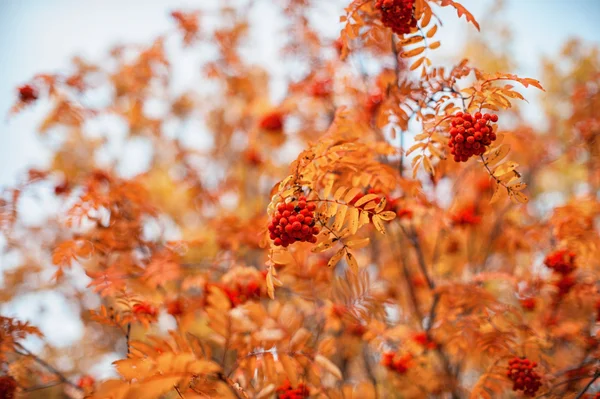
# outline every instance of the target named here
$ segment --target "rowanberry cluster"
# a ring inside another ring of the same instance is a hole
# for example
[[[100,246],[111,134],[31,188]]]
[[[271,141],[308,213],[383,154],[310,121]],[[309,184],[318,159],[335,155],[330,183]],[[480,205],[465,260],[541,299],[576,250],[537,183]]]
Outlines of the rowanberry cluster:
[[[7,376],[0,376],[0,398],[7,399],[13,399],[15,396],[15,392],[17,388],[17,384],[14,378]]]
[[[530,298],[525,298],[520,300],[521,307],[525,310],[527,311],[531,311],[535,310],[536,305],[536,301],[535,298],[534,298],[528,297]]]
[[[498,121],[498,116],[494,114],[483,114],[478,112],[473,115],[458,112],[454,117],[451,123],[452,127],[450,131],[451,138],[449,142],[449,146],[456,162],[466,162],[472,155],[481,155],[486,151],[486,147],[496,140],[496,135],[493,130],[492,122],[494,123]]]
[[[302,196],[297,199],[299,200],[286,203],[282,201],[277,204],[277,210],[268,226],[270,237],[274,242],[274,246],[281,246],[286,247],[295,242],[305,242],[316,243],[317,239],[316,236],[320,230],[315,224],[316,222],[314,214],[316,207],[314,203],[307,203],[306,197]]]
[[[261,286],[259,282],[254,280],[243,282],[239,282],[232,286],[224,284],[207,283],[205,286],[205,292],[209,292],[211,286],[216,287],[223,291],[228,298],[232,307],[236,307],[250,300],[260,298],[261,294]]]
[[[565,249],[561,250],[558,250],[548,255],[547,256],[544,261],[544,264],[555,272],[560,274],[565,275],[569,274],[575,270],[575,261],[576,255],[572,252]]]
[[[133,305],[132,309],[133,313],[141,315],[146,315],[155,317],[158,313],[158,311],[155,307],[148,303],[143,302],[141,303],[137,303]]]
[[[384,352],[382,359],[382,364],[388,369],[396,372],[400,374],[405,374],[409,369],[411,365],[412,361],[412,354],[408,353],[401,356],[397,356],[397,354],[393,352]]]
[[[331,96],[333,92],[333,81],[330,79],[322,79],[314,82],[310,88],[310,92],[313,97],[320,98],[327,98]]]
[[[422,346],[427,349],[435,349],[437,348],[437,344],[427,336],[427,334],[423,332],[421,332],[413,335],[411,338],[414,342]]]
[[[21,102],[27,103],[35,101],[38,97],[38,93],[36,89],[32,86],[28,84],[21,86],[18,89],[19,98]]]
[[[89,375],[85,375],[80,377],[78,381],[77,386],[84,389],[91,388],[93,387],[95,383],[95,379]]]
[[[408,33],[418,25],[413,13],[414,4],[415,0],[377,0],[376,6],[381,12],[381,20],[383,24],[391,29],[395,33],[400,35]]]
[[[521,359],[515,357],[509,361],[507,376],[513,381],[513,391],[522,390],[527,395],[533,397],[541,385],[541,376],[534,370],[538,363],[532,362],[526,358]]]
[[[558,289],[561,297],[567,294],[576,283],[576,278],[572,275],[576,268],[575,261],[576,255],[572,252],[565,249],[562,250],[558,250],[550,254],[546,257],[544,262],[547,267],[553,270],[553,272],[560,276],[559,280],[555,281],[554,284]]]
[[[259,123],[259,127],[264,130],[272,132],[277,132],[282,130],[284,125],[284,114],[280,111],[276,110],[263,115]]]
[[[452,222],[456,225],[463,226],[476,225],[481,222],[481,216],[478,216],[476,210],[474,206],[467,206],[451,216]]]
[[[295,388],[292,387],[290,382],[287,379],[282,385],[278,387],[276,391],[278,399],[304,399],[309,397],[309,390],[305,385],[301,383]]]

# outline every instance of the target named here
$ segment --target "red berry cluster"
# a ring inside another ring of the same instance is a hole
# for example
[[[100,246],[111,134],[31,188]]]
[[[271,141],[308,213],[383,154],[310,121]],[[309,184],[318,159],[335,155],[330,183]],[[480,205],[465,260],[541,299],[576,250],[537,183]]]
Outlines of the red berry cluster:
[[[310,92],[313,97],[322,98],[327,98],[331,96],[333,92],[333,81],[330,79],[322,79],[314,82],[310,88]]]
[[[273,111],[264,115],[261,119],[259,123],[259,127],[267,131],[273,132],[282,131],[284,124],[284,114],[280,111]]]
[[[209,292],[209,287],[213,286],[217,287],[225,293],[229,300],[232,307],[235,307],[244,303],[250,300],[260,298],[261,294],[261,286],[259,282],[255,280],[251,280],[246,282],[237,282],[234,286],[230,286],[223,284],[218,284],[210,283],[205,285],[205,292]]]
[[[472,155],[481,155],[486,151],[486,147],[496,140],[496,135],[490,122],[498,122],[498,116],[494,114],[483,114],[478,112],[473,115],[458,112],[453,119],[451,123],[452,127],[450,131],[451,138],[449,142],[449,146],[456,162],[466,162]]]
[[[536,301],[535,298],[530,298],[525,298],[520,300],[521,307],[525,310],[528,311],[532,311],[534,310],[536,305]]]
[[[575,253],[564,249],[562,250],[558,250],[548,255],[544,262],[547,267],[553,270],[553,272],[559,275],[561,277],[554,284],[559,290],[559,296],[563,296],[567,294],[576,283],[576,280],[572,273],[576,270],[575,259]]]
[[[167,302],[166,305],[167,313],[173,316],[181,316],[185,312],[186,304],[181,298],[177,298]]]
[[[400,374],[405,374],[409,369],[411,365],[413,357],[410,353],[405,354],[401,356],[397,356],[397,354],[393,352],[384,352],[382,359],[382,364],[388,369],[396,372]]]
[[[419,333],[417,333],[412,336],[412,340],[416,343],[426,348],[427,349],[435,349],[437,348],[437,344],[427,336],[427,334],[423,332]]]
[[[137,314],[148,315],[153,317],[157,316],[158,312],[158,310],[153,306],[148,303],[143,302],[141,303],[137,303],[132,306],[133,313]]]
[[[95,379],[92,377],[88,375],[84,375],[83,377],[82,375],[78,381],[77,386],[84,389],[93,387],[95,383]]]
[[[478,216],[476,210],[474,206],[469,206],[462,209],[451,217],[452,221],[455,225],[463,226],[476,225],[481,222],[481,216]]]
[[[513,381],[513,391],[522,390],[527,395],[533,397],[541,385],[541,376],[533,369],[537,366],[537,362],[532,362],[528,359],[524,358],[523,359],[515,357],[509,361],[507,376]]]
[[[315,219],[314,212],[316,208],[315,203],[306,203],[306,197],[302,196],[296,201],[286,203],[282,201],[278,203],[276,212],[268,226],[270,237],[274,242],[274,246],[281,246],[286,247],[291,244],[298,241],[316,243],[317,239],[316,236],[319,232],[319,228],[315,226]]]
[[[38,97],[38,93],[36,89],[32,86],[28,84],[27,84],[18,88],[18,92],[20,101],[27,103],[35,101]]]
[[[17,388],[17,384],[14,378],[7,376],[0,376],[0,398],[5,399],[13,399],[15,396],[15,392]]]
[[[575,261],[576,255],[572,252],[565,249],[561,250],[558,250],[548,255],[547,256],[544,261],[544,264],[555,272],[560,274],[565,275],[569,274],[575,270]]]
[[[400,35],[408,33],[418,25],[413,13],[414,0],[377,0],[376,6],[381,12],[381,20],[383,24],[391,29],[395,33]]]
[[[308,389],[305,385],[301,383],[295,388],[293,388],[287,379],[282,385],[278,387],[276,391],[278,399],[304,399],[309,397],[309,393]]]

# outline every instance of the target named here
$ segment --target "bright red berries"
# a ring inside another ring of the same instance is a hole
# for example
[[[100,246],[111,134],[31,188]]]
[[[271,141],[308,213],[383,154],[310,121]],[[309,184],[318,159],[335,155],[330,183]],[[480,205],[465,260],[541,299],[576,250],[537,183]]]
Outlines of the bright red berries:
[[[528,396],[533,397],[541,385],[541,376],[534,370],[537,366],[537,362],[532,362],[526,358],[515,358],[509,360],[507,376],[513,381],[513,391],[521,390]]]
[[[35,101],[38,97],[38,93],[37,89],[32,86],[28,84],[27,84],[18,88],[19,100],[25,103],[29,103]]]
[[[282,130],[284,125],[284,114],[280,111],[272,111],[272,112],[265,114],[262,118],[259,123],[259,127],[264,130],[272,132],[277,132]]]
[[[474,206],[469,206],[462,209],[458,212],[452,215],[451,217],[453,224],[460,226],[471,226],[479,224],[481,221],[481,216],[477,215],[477,212]]]
[[[459,112],[452,119],[450,132],[451,138],[448,145],[451,149],[450,153],[454,156],[455,162],[466,162],[471,156],[475,155],[479,156],[485,153],[486,149],[492,142],[496,140],[496,135],[494,132],[492,123],[498,122],[498,116],[494,114],[482,114],[478,112],[472,115]]]
[[[437,348],[437,344],[432,340],[430,340],[426,333],[422,332],[413,335],[411,339],[416,343],[428,349],[435,349]]]
[[[521,299],[520,302],[522,308],[527,311],[531,311],[535,310],[536,305],[536,301],[535,298],[523,298],[525,299]]]
[[[5,399],[11,399],[15,398],[15,392],[17,388],[17,384],[14,378],[7,376],[0,376],[0,398]]]
[[[382,364],[388,369],[396,372],[400,374],[405,374],[409,369],[411,365],[413,359],[411,354],[409,353],[399,356],[393,352],[384,352],[382,358]]]
[[[158,310],[153,306],[147,303],[138,303],[133,305],[132,309],[134,314],[139,314],[148,315],[153,317],[157,316],[158,312]]]
[[[314,82],[310,88],[310,92],[313,97],[320,98],[327,98],[331,96],[333,92],[333,81],[330,79],[322,79]]]
[[[277,399],[304,399],[309,397],[309,390],[305,385],[301,383],[295,388],[293,388],[287,379],[282,385],[278,387],[276,391],[277,395]]]
[[[381,20],[383,24],[391,29],[395,33],[400,35],[408,33],[417,26],[417,22],[413,14],[414,0],[377,0],[375,7],[381,11]]]
[[[558,289],[561,297],[567,294],[576,283],[576,279],[572,274],[576,268],[575,261],[576,255],[572,252],[565,249],[561,250],[558,250],[548,255],[544,262],[547,267],[551,269],[560,276],[560,279],[553,283]]]
[[[281,246],[286,247],[295,242],[307,242],[316,243],[317,240],[316,235],[320,232],[319,228],[315,226],[316,222],[314,212],[317,206],[313,203],[307,203],[306,197],[302,196],[296,201],[286,203],[282,201],[278,203],[277,210],[268,226],[271,240],[273,240],[275,246]]]
[[[95,379],[89,375],[85,375],[80,377],[78,381],[77,386],[84,389],[91,388],[93,387],[95,383]]]
[[[574,262],[576,257],[575,253],[572,252],[565,249],[561,250],[558,250],[550,254],[545,258],[544,263],[547,267],[551,269],[555,272],[560,274],[565,275],[569,274],[574,271],[576,267]]]

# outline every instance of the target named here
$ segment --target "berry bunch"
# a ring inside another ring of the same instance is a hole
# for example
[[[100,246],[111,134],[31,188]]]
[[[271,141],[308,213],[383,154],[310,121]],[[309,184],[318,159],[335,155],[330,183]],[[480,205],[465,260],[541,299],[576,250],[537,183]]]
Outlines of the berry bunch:
[[[534,370],[537,365],[537,363],[525,358],[521,359],[515,357],[509,361],[507,376],[513,381],[513,391],[522,390],[527,395],[533,397],[541,385],[541,376]]]
[[[259,127],[264,130],[271,132],[278,132],[282,130],[284,125],[284,114],[280,111],[276,110],[263,115],[259,123]]]
[[[437,344],[427,336],[427,334],[423,332],[422,332],[414,334],[411,338],[411,340],[427,349],[435,349],[437,348]]]
[[[84,389],[91,388],[93,387],[95,383],[95,379],[92,377],[88,375],[84,375],[80,377],[78,381],[77,386]]]
[[[232,285],[220,283],[219,284],[209,283],[205,284],[205,292],[209,292],[209,288],[212,286],[216,287],[223,291],[228,298],[232,307],[236,307],[252,299],[260,298],[262,292],[260,283],[256,280],[252,279],[244,282],[238,282]],[[208,305],[206,301],[204,305]]]
[[[458,112],[453,119],[451,123],[452,127],[450,131],[451,138],[449,142],[449,146],[456,162],[466,162],[472,155],[481,155],[486,151],[486,147],[496,140],[496,135],[493,130],[492,122],[494,123],[498,121],[498,116],[494,114],[482,114],[478,112],[473,115]]]
[[[412,354],[408,353],[401,356],[397,356],[397,354],[393,352],[384,352],[382,359],[382,363],[387,369],[392,370],[400,374],[405,374],[409,370],[412,360]]]
[[[309,397],[309,393],[308,389],[305,385],[301,383],[295,388],[293,388],[287,379],[282,385],[278,387],[276,391],[278,399],[304,399]]]
[[[153,306],[149,303],[141,302],[142,303],[137,303],[133,305],[132,309],[134,314],[141,315],[146,315],[154,317],[158,315],[158,310]]]
[[[571,274],[576,270],[575,259],[575,253],[564,249],[562,250],[558,250],[550,254],[546,257],[544,262],[547,267],[553,270],[553,272],[559,275],[561,277],[553,284],[558,288],[560,297],[566,295],[576,283],[576,278]]]
[[[17,384],[14,378],[7,376],[0,376],[0,398],[5,399],[13,399],[15,396],[15,392],[17,388]]]
[[[32,86],[28,84],[21,86],[18,88],[19,100],[25,103],[29,103],[35,101],[38,97],[38,93],[36,89]]]
[[[413,14],[414,0],[377,0],[376,6],[381,12],[381,20],[383,24],[391,29],[395,33],[400,35],[408,33],[417,26],[417,22]]]
[[[476,225],[481,222],[481,216],[478,216],[476,210],[474,206],[469,206],[462,209],[457,213],[451,216],[452,222],[456,225],[463,226]]]
[[[316,208],[315,203],[306,203],[306,197],[300,196],[297,201],[288,202],[280,201],[277,206],[277,210],[268,226],[270,237],[274,242],[274,246],[281,246],[286,247],[291,244],[298,241],[316,243],[317,239],[316,236],[319,232],[319,228],[315,226],[315,219],[314,212]]]
[[[535,310],[536,305],[536,301],[535,298],[534,298],[528,297],[530,298],[525,298],[520,300],[521,307],[525,310],[527,311],[531,311]]]
[[[565,249],[561,250],[558,250],[550,254],[545,258],[544,263],[547,267],[551,269],[555,272],[563,275],[567,275],[574,271],[576,267],[575,262],[576,255],[572,252]]]
[[[313,97],[320,98],[327,98],[331,96],[333,92],[333,81],[330,79],[321,79],[314,82],[310,88],[310,92]]]

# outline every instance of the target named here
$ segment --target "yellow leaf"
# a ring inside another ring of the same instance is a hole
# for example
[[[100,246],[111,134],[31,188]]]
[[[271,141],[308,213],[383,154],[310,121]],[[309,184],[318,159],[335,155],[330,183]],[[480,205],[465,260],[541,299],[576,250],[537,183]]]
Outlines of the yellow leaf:
[[[431,50],[438,49],[436,48],[440,47],[441,42],[439,41],[437,41],[429,45],[429,47]]]
[[[346,251],[344,247],[343,247],[330,259],[327,265],[330,268],[336,266],[343,256],[345,251]]]
[[[362,191],[361,188],[355,187],[349,190],[344,197],[344,202],[348,203],[358,194]]]
[[[360,212],[358,208],[350,207],[349,206],[347,213],[348,227],[351,234],[356,234],[357,231],[359,226],[359,214]]]
[[[426,57],[421,57],[410,66],[410,70],[413,71],[420,67],[424,62],[426,59]]]
[[[488,167],[497,162],[501,160],[509,153],[510,149],[510,144],[503,144],[498,147],[489,151],[484,157],[484,161]]]
[[[429,174],[434,175],[435,173],[434,169],[429,158],[430,157],[424,157],[423,160],[423,162],[425,169]]]
[[[341,372],[337,366],[328,359],[321,355],[316,355],[315,358],[315,363],[333,375],[339,380],[341,380],[342,376]]]
[[[356,208],[360,207],[368,202],[377,198],[379,197],[375,194],[367,194],[358,200],[354,205]]]
[[[353,273],[356,274],[358,273],[358,265],[356,259],[351,253],[347,251],[346,253],[346,257],[348,265]]]
[[[409,58],[420,54],[424,52],[426,48],[423,45],[422,47],[418,47],[409,51],[401,53],[400,57],[401,56],[403,58]]]
[[[500,188],[503,187],[498,184],[496,184],[495,190],[493,195],[489,203],[492,204],[496,202],[500,199],[502,192],[504,192],[505,191]]]
[[[378,215],[373,215],[372,220],[373,224],[378,231],[382,234],[386,234],[385,230],[381,217]]]
[[[347,188],[345,187],[339,187],[336,191],[333,197],[334,200],[337,201],[341,199],[343,195],[346,191]]]
[[[368,238],[365,238],[353,240],[348,241],[346,244],[347,247],[353,249],[358,249],[364,247],[369,244],[370,240],[370,238],[366,237]]]
[[[380,202],[377,205],[374,210],[375,213],[379,213],[384,210],[387,204],[387,199],[386,197],[382,197]]]
[[[311,251],[314,253],[318,253],[323,252],[329,249],[333,246],[333,243],[331,239],[327,239],[314,247],[313,247]]]
[[[346,213],[348,209],[348,206],[342,205],[341,205],[336,213],[334,222],[332,226],[333,230],[339,231],[341,229],[345,219]]]
[[[515,169],[519,166],[516,162],[511,162],[509,161],[498,166],[492,170],[492,173],[497,176],[503,175]]]
[[[386,221],[390,221],[396,218],[396,213],[392,211],[386,211],[378,214],[378,215],[381,219]]]
[[[521,192],[519,191],[512,191],[511,189],[510,193],[511,199],[515,201],[516,202],[524,204],[528,203],[529,200],[527,196]]]
[[[430,38],[434,36],[437,31],[438,27],[439,26],[435,25],[427,32],[427,38]]]
[[[420,35],[416,36],[413,36],[403,40],[398,44],[402,47],[403,47],[415,44],[419,42],[424,40],[424,37]]]

